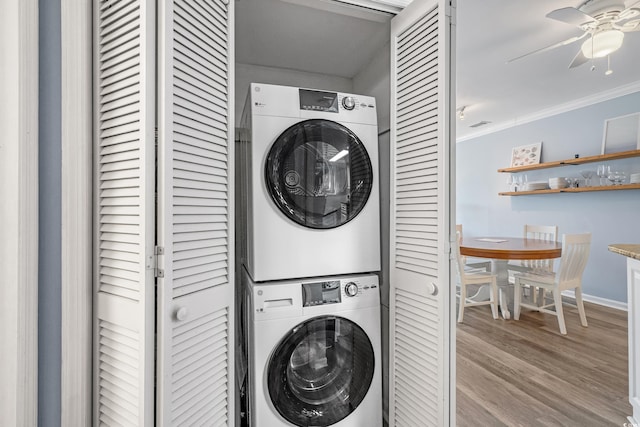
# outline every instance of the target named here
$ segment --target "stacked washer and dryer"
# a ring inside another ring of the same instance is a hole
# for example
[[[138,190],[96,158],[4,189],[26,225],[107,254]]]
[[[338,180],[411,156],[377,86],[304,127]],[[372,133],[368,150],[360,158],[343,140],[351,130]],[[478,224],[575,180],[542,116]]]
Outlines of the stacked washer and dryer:
[[[376,101],[371,97],[327,91],[252,83],[249,89],[241,124],[243,134],[237,150],[239,197],[238,227],[240,231],[238,242],[241,273],[244,349],[247,359],[247,407],[249,426],[256,427],[299,426],[373,427],[382,425],[380,300],[377,273],[380,269],[380,237]]]

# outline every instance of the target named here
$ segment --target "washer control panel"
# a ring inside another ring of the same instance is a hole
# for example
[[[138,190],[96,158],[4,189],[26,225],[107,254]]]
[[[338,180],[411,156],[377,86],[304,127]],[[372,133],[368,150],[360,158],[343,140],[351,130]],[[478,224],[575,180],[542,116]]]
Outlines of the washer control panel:
[[[301,284],[302,292],[302,299],[303,307],[311,307],[324,305],[345,303],[354,298],[371,297],[374,290],[377,297],[378,288],[377,276],[370,276],[368,277],[361,277],[345,278],[333,280],[327,280],[315,282],[306,282]]]
[[[286,318],[293,318],[306,315],[315,316],[326,314],[336,314],[355,309],[373,308],[380,310],[379,277],[374,274],[364,274],[362,275],[332,276],[275,282],[253,283],[247,275],[243,275],[244,284],[247,288],[251,314],[254,321],[262,321]]]
[[[327,304],[341,303],[341,289],[339,280],[330,280],[332,281],[327,281],[308,283],[302,283],[302,287],[303,307],[315,306]]]

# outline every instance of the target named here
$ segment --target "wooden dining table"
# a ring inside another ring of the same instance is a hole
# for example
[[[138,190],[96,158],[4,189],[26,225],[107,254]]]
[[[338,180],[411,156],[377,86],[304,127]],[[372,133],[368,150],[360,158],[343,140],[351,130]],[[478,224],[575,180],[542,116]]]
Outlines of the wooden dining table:
[[[508,273],[508,261],[513,260],[535,260],[560,258],[562,250],[562,242],[553,242],[517,237],[466,237],[460,243],[460,252],[462,256],[490,259],[492,272],[497,275],[497,282],[500,292],[500,309],[502,316],[506,319],[510,318],[510,310],[513,306],[513,287],[509,286]],[[484,286],[470,299],[481,300],[488,299],[489,295],[488,287]]]

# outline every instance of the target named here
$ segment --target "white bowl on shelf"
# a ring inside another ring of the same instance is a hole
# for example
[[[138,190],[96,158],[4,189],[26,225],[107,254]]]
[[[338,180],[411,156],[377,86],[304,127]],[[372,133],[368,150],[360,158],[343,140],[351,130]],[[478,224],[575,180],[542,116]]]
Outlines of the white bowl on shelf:
[[[524,191],[528,191],[543,190],[549,188],[547,182],[530,182],[526,184],[525,184],[523,189]]]
[[[569,185],[565,177],[557,177],[555,178],[549,178],[549,188],[554,189],[560,189],[565,188]]]

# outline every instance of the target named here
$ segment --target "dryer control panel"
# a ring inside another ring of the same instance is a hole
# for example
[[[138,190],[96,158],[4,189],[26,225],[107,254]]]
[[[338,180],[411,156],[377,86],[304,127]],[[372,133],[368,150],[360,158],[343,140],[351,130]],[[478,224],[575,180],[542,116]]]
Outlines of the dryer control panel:
[[[332,120],[341,123],[356,123],[377,126],[377,112],[375,98],[371,96],[333,91],[255,83],[251,83],[245,110],[249,107],[252,116],[282,117],[308,119],[323,119]]]
[[[355,110],[364,110],[369,109],[374,110],[375,106],[372,99],[368,97],[355,95],[324,91],[304,89],[299,89],[299,102],[300,110],[306,110],[310,111],[338,113],[342,110],[350,111]]]
[[[333,112],[338,113],[338,96],[336,92],[314,91],[316,90],[299,89],[300,110],[306,110],[328,112]]]

